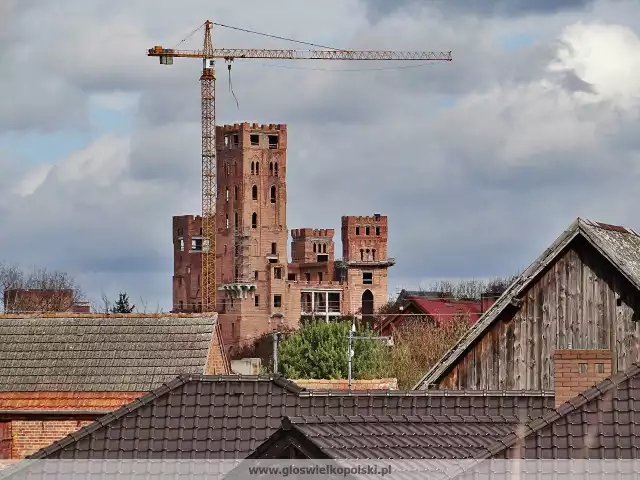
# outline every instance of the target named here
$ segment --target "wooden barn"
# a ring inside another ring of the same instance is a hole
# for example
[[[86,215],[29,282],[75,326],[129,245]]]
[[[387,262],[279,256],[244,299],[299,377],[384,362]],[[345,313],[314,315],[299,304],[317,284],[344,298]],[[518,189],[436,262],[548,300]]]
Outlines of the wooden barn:
[[[640,359],[640,235],[629,229],[578,218],[504,293],[467,333],[423,378],[414,388],[514,390],[554,390],[554,356],[576,353],[589,358],[610,358],[605,364],[593,364],[596,371],[587,373],[593,362],[589,361],[580,364],[584,374],[599,378],[607,371],[614,373],[625,370]]]

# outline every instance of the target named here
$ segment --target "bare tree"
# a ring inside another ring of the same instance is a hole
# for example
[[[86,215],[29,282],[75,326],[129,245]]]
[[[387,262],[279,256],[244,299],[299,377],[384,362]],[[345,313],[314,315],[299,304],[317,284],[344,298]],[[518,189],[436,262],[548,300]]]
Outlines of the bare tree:
[[[474,279],[470,279],[455,281],[444,280],[433,283],[429,290],[436,291],[449,294],[451,297],[459,299],[480,300],[482,294],[487,293],[501,294],[517,277],[517,275],[503,277],[496,277],[488,281]]]
[[[41,268],[35,268],[28,272],[16,265],[0,263],[0,287],[5,313],[36,312],[62,312],[71,310],[74,304],[83,301],[84,293],[73,277],[66,272]]]

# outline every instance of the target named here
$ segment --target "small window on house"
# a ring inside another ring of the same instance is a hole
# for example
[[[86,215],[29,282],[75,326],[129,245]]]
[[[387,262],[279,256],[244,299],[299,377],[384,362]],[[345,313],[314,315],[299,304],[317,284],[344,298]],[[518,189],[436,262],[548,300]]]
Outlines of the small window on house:
[[[318,272],[318,281],[321,282],[323,281],[323,272]]]
[[[579,366],[579,373],[583,375],[586,375],[588,372],[588,364],[586,363],[580,363]]]
[[[268,136],[269,148],[272,149],[277,149],[278,147],[278,136],[276,135],[270,135]]]
[[[282,279],[282,268],[280,267],[275,267],[274,270],[274,278],[277,279]]]
[[[604,363],[596,363],[594,366],[595,373],[603,374],[604,372]]]
[[[276,202],[276,188],[275,186],[271,186],[270,193],[270,200],[272,204],[275,204]]]
[[[274,295],[273,300],[273,305],[276,309],[277,308],[281,307],[281,295]]]
[[[273,175],[273,164],[274,163],[270,162],[269,167],[269,174],[270,176]]]
[[[252,228],[255,229],[257,228],[257,214],[255,211],[252,215]]]
[[[375,234],[376,236],[380,236],[380,226],[376,226],[375,229]]]
[[[306,282],[310,282],[311,277],[309,272],[306,272],[305,274],[305,278]]]
[[[279,171],[278,167],[278,163],[276,162],[275,161],[274,168],[274,176],[278,177]]]
[[[360,235],[360,226],[357,225],[355,228],[355,233],[356,235]]]
[[[202,239],[192,239],[192,248],[190,248],[194,251],[201,251],[202,249]]]
[[[237,185],[234,185],[234,199],[237,201],[239,197],[239,190]]]
[[[254,175],[255,173],[255,162],[252,161],[251,164],[250,168],[251,170],[251,175]]]
[[[276,255],[277,253],[277,244],[276,242],[272,242],[271,245],[271,253],[272,255]]]
[[[370,235],[370,228],[371,227],[367,226],[365,228],[365,235],[368,235],[366,236]]]
[[[254,273],[255,282],[256,281],[258,281],[259,277],[259,272],[256,270]]]
[[[294,273],[289,273],[288,276],[288,280],[291,281],[296,281],[297,277],[296,279],[296,274]]]
[[[238,147],[239,145],[239,136],[238,134],[234,134],[233,137],[233,145],[234,147]]]
[[[252,188],[252,200],[257,200],[258,198],[258,189],[256,185],[253,185]]]
[[[373,283],[373,273],[371,272],[363,272],[363,284],[368,285],[374,284]]]
[[[252,146],[259,146],[260,141],[259,143],[260,138],[258,134],[251,134],[250,137],[250,142]]]
[[[254,305],[257,307],[259,307],[260,303],[260,297],[259,295],[255,295],[254,301]]]

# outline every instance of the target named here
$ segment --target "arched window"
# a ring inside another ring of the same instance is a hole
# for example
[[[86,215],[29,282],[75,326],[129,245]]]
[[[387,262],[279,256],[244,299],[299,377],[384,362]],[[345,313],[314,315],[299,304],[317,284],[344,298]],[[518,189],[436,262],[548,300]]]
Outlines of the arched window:
[[[269,167],[269,175],[273,175],[273,162],[270,162]]]
[[[278,174],[278,164],[279,163],[275,162],[274,167],[274,174],[277,178]]]
[[[365,250],[361,249],[360,248],[361,260],[364,260],[364,251]]]
[[[251,175],[254,175],[255,171],[255,163],[253,160],[251,163]]]
[[[369,260],[370,252],[370,250],[368,249],[366,249],[366,259]]]
[[[271,186],[270,193],[270,199],[271,203],[275,204],[276,202],[276,188],[275,186]]]
[[[253,200],[257,200],[258,198],[258,189],[256,185],[253,185],[252,190],[252,198]]]
[[[313,252],[316,253],[317,249],[315,242],[313,245]]]
[[[376,258],[376,250],[374,249],[372,249],[372,258],[375,262]]]
[[[252,215],[252,228],[255,229],[257,228],[257,214],[255,211]]]
[[[225,214],[225,219],[226,227],[228,230],[229,226],[229,219],[228,214]]]
[[[255,164],[256,169],[255,172],[256,170],[256,174],[257,176],[260,172],[259,171],[259,162],[256,162],[256,166]]]

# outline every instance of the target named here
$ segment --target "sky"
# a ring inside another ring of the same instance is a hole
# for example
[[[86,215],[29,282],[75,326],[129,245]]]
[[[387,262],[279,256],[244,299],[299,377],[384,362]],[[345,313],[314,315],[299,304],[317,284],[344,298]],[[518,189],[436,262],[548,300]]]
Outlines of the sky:
[[[577,216],[640,229],[637,197],[640,193],[640,3],[635,1],[419,0],[326,0],[322,2],[235,0],[169,0],[113,2],[104,0],[1,0],[0,13],[0,262],[68,271],[82,286],[89,300],[98,304],[103,292],[112,297],[124,290],[139,308],[171,310],[172,215],[200,213],[200,61],[177,59],[170,68],[145,55],[152,46],[200,48],[202,31],[187,36],[206,20],[337,48],[362,49],[452,51],[454,61],[407,63],[246,60],[234,60],[230,77],[224,62],[218,64],[218,123],[288,123],[288,228],[335,228],[339,252],[340,216],[381,214],[389,216],[389,253],[397,262],[390,272],[389,290],[427,288],[436,280],[504,276],[519,272],[533,261]],[[214,47],[308,48],[287,42],[218,27],[214,28]]]

